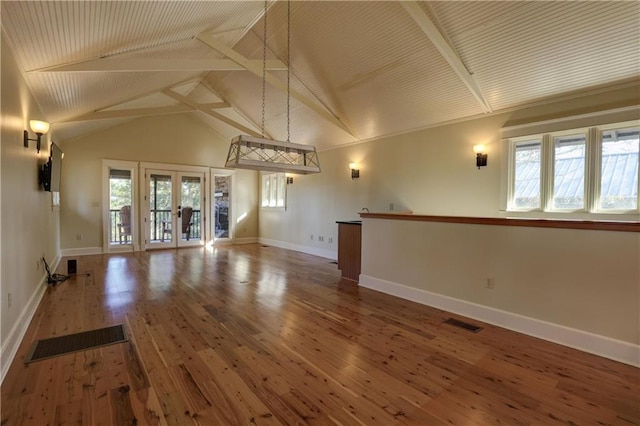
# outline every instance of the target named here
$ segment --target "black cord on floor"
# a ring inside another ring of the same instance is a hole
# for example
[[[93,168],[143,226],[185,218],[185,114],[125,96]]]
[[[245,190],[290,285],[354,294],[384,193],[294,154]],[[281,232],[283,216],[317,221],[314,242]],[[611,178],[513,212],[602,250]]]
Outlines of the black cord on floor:
[[[58,273],[51,274],[49,267],[44,257],[42,257],[42,260],[44,264],[46,272],[47,272],[47,283],[50,285],[54,286],[69,279],[69,275],[57,274]]]

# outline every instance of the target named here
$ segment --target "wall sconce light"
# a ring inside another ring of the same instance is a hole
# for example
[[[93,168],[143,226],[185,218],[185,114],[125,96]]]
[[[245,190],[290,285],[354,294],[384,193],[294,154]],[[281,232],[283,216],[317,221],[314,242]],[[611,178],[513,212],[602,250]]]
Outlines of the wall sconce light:
[[[478,144],[473,146],[474,153],[476,153],[476,165],[478,169],[487,165],[488,154],[484,153],[485,150],[485,146],[481,144]]]
[[[47,122],[36,120],[30,120],[30,128],[38,137],[34,139],[30,138],[27,130],[24,130],[23,135],[24,143],[24,147],[28,149],[29,141],[36,141],[36,147],[38,154],[41,147],[41,137],[48,132],[50,124]]]
[[[293,177],[291,176],[286,176],[286,184],[288,185],[293,184]]]
[[[351,176],[352,180],[358,179],[359,177],[359,171],[358,164],[354,162],[353,162],[349,164],[349,167],[351,171]]]

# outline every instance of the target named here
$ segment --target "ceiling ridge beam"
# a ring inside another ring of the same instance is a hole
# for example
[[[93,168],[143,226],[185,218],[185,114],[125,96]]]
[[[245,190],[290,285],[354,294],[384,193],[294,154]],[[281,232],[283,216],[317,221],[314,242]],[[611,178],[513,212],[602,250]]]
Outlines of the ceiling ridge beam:
[[[200,34],[196,38],[225,56],[241,65],[262,79],[263,74],[262,65],[256,65],[248,59],[228,46],[208,34]],[[294,89],[290,89],[291,97],[314,111],[319,115],[351,136],[355,137],[349,128],[335,115],[311,100],[305,95]],[[272,74],[265,72],[265,80],[273,86],[286,93],[287,89],[286,83],[280,80]]]
[[[194,109],[202,112],[237,129],[246,133],[249,135],[257,137],[263,137],[260,133],[241,124],[232,119],[212,110],[211,108],[207,108],[205,104],[199,104],[195,101],[177,93],[169,89],[163,89],[162,93]]]
[[[484,111],[489,113],[493,111],[489,103],[483,94],[473,75],[469,72],[457,53],[441,33],[436,26],[418,3],[414,1],[403,1],[401,4],[407,12],[453,69],[480,104]]]
[[[150,59],[128,58],[99,58],[84,61],[51,66],[28,71],[28,73],[51,72],[151,72],[174,71],[242,71],[246,68],[231,59]],[[286,70],[287,66],[281,61],[276,59],[267,61],[266,66],[267,70]],[[262,67],[262,60],[250,60],[256,66]]]

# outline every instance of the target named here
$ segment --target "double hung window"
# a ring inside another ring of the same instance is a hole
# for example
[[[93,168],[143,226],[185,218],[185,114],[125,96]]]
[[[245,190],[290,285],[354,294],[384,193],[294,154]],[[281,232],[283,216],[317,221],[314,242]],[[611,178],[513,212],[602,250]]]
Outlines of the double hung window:
[[[286,178],[285,173],[268,173],[262,175],[261,202],[261,208],[275,208],[284,209],[286,206]]]

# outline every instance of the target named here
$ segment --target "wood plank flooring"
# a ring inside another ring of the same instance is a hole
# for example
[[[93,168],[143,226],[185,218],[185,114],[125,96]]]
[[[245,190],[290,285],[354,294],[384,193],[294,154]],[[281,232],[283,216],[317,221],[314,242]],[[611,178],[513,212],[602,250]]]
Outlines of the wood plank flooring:
[[[447,317],[463,318],[363,288],[340,279],[340,272],[326,259],[261,245],[243,245],[78,258],[78,269],[91,275],[75,277],[55,288],[48,288],[1,389],[1,425],[300,425],[525,425],[560,424],[640,425],[640,369],[471,320],[485,329],[476,334],[442,323]],[[22,360],[34,340],[118,324],[126,323],[132,341],[24,365]]]

